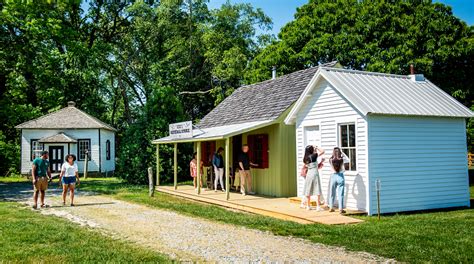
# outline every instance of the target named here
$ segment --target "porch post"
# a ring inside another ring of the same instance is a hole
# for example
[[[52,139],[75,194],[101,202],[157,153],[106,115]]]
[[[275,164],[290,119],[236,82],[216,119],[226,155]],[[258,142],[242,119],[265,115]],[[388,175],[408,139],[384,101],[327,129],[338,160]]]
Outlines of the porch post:
[[[176,191],[177,187],[177,174],[178,170],[177,161],[177,143],[174,143],[174,188]]]
[[[229,200],[230,196],[230,167],[229,165],[230,163],[229,158],[230,160],[229,149],[230,142],[229,144],[230,139],[228,136],[225,140],[225,173],[226,191],[226,200]]]
[[[197,193],[200,194],[201,192],[201,179],[202,181],[201,172],[201,165],[200,167],[201,161],[201,143],[199,140],[197,143],[197,179]]]
[[[160,166],[159,149],[159,144],[156,144],[156,186],[159,186],[160,182]]]

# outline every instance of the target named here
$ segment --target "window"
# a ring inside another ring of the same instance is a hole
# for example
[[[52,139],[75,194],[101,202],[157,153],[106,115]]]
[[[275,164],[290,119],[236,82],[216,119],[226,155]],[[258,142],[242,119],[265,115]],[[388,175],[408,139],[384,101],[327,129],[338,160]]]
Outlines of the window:
[[[252,162],[258,164],[258,168],[268,168],[269,166],[268,143],[268,135],[266,134],[260,134],[256,135],[249,135],[247,138],[247,143],[249,147],[249,155]]]
[[[350,162],[345,164],[345,169],[349,171],[355,171],[357,170],[356,161],[356,141],[355,128],[355,124],[341,124],[340,126],[339,124],[340,142],[341,150],[347,155],[350,161]]]
[[[110,153],[111,149],[110,144],[110,140],[107,140],[106,143],[106,160],[110,160]]]
[[[41,156],[41,152],[43,151],[43,144],[41,143],[39,143],[38,139],[31,139],[30,145],[31,149],[30,151],[31,155],[31,159],[32,161],[36,158]]]
[[[85,160],[86,152],[87,150],[88,154],[88,160],[91,160],[91,150],[90,152],[91,146],[91,140],[89,139],[78,139],[77,143],[78,145],[78,160],[81,161]]]
[[[203,163],[203,165],[207,167],[212,165],[212,161],[213,155],[216,151],[216,142],[214,141],[209,141],[207,142],[202,142],[201,145],[201,159]]]

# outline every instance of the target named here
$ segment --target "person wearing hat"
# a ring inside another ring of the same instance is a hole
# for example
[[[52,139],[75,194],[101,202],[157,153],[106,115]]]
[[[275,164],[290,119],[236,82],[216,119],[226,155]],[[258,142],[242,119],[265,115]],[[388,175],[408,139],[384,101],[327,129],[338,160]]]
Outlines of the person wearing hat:
[[[35,158],[33,162],[32,169],[32,181],[34,188],[34,196],[33,194],[34,204],[32,208],[37,209],[38,194],[40,197],[41,207],[46,207],[44,202],[45,192],[48,187],[48,183],[51,179],[51,173],[49,165],[48,155],[48,151],[41,151],[41,157]]]
[[[65,206],[66,202],[67,191],[69,190],[70,194],[71,206],[74,206],[74,192],[77,179],[77,185],[79,185],[80,181],[78,173],[78,167],[75,162],[76,158],[74,154],[69,154],[65,156],[65,161],[61,167],[60,180],[62,184],[63,190],[62,194],[63,202]]]

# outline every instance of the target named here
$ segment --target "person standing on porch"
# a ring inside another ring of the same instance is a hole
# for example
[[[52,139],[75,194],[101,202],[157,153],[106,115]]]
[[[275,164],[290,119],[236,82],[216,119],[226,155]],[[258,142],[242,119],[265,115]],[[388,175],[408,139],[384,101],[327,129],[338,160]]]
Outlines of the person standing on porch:
[[[250,194],[254,194],[256,193],[252,191],[252,180],[250,170],[250,166],[255,166],[256,168],[259,164],[251,163],[250,159],[248,154],[249,148],[246,144],[242,146],[242,151],[238,158],[239,166],[239,170],[241,185],[241,191],[242,195]]]
[[[334,147],[332,156],[329,161],[333,171],[333,175],[331,176],[330,189],[331,191],[329,203],[330,212],[334,212],[334,206],[335,202],[336,192],[337,190],[338,206],[339,210],[342,215],[346,212],[344,209],[344,199],[345,185],[344,170],[345,172],[344,164],[349,163],[349,160],[346,154],[342,152],[339,147]]]
[[[225,185],[223,180],[224,170],[224,160],[222,154],[224,150],[222,147],[219,147],[217,151],[214,155],[212,161],[215,173],[215,180],[214,182],[215,192],[217,192],[217,187],[219,181],[223,192],[225,192]]]
[[[69,190],[70,194],[70,201],[71,201],[70,205],[74,207],[74,193],[77,180],[77,185],[79,185],[80,181],[78,173],[78,167],[75,162],[76,158],[75,155],[69,154],[65,157],[65,162],[61,165],[60,179],[63,189],[62,195],[63,201],[64,206],[66,202],[67,191]]]
[[[195,189],[197,189],[197,162],[196,155],[197,157],[197,152],[194,152],[193,154],[193,158],[190,162],[190,172],[191,176],[193,179],[193,184]],[[201,167],[200,169],[202,175],[203,169],[203,162],[202,160],[200,165]],[[201,188],[202,186],[202,181],[201,179],[200,186]],[[202,180],[202,177],[201,178]]]
[[[48,151],[41,151],[41,157],[36,158],[33,162],[32,169],[32,181],[34,188],[34,193],[33,197],[34,203],[33,208],[37,210],[37,205],[38,195],[40,195],[41,208],[48,206],[44,204],[45,192],[48,187],[48,183],[51,179],[51,174],[48,157],[49,159]]]
[[[306,209],[311,211],[311,202],[310,200],[311,196],[317,196],[317,211],[322,211],[320,204],[321,203],[320,199],[321,193],[322,195],[321,184],[318,168],[321,161],[322,160],[317,158],[321,156],[326,152],[323,149],[316,146],[310,145],[306,146],[303,161],[306,165],[308,169],[305,179],[304,191],[304,195],[306,198]]]

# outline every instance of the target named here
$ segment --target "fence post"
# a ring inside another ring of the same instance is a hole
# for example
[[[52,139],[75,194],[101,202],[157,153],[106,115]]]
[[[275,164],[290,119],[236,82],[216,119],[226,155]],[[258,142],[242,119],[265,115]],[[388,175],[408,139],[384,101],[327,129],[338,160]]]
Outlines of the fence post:
[[[84,169],[84,179],[88,178],[87,177],[88,169],[88,150],[86,150],[85,153]]]
[[[152,167],[149,167],[148,169],[148,173],[149,189],[149,196],[152,197],[154,196],[154,191],[153,176],[153,172]]]

